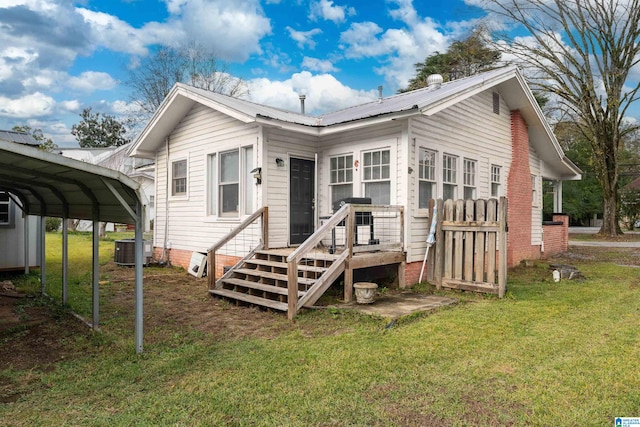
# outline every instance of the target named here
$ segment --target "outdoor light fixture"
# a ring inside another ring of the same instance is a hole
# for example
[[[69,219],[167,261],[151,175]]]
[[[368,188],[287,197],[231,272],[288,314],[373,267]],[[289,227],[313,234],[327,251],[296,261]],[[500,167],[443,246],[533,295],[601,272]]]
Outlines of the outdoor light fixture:
[[[249,172],[253,174],[253,178],[257,179],[256,180],[256,184],[261,184],[262,180],[261,171],[261,167],[256,167]]]
[[[277,166],[280,167],[284,167],[284,160],[282,158],[278,157],[275,160]]]

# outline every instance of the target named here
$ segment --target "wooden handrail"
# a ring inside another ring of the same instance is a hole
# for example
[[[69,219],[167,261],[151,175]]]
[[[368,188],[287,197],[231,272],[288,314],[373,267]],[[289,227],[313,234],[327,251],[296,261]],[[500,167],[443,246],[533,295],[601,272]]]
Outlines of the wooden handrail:
[[[257,218],[262,217],[261,232],[262,248],[267,249],[268,247],[268,223],[268,206],[263,206],[257,210],[243,221],[223,238],[215,244],[210,247],[207,252],[208,272],[208,281],[209,289],[213,289],[216,282],[216,277],[215,252],[252,224]]]
[[[222,239],[208,249],[208,252],[214,252],[234,238],[238,234],[250,225],[259,217],[269,210],[267,206],[263,206],[256,211],[247,218],[244,221],[231,231]]]
[[[296,262],[296,263],[310,250],[316,247],[324,237],[326,233],[336,226],[344,219],[345,219],[349,212],[349,204],[345,204],[325,223],[319,228],[308,238],[291,254],[287,258],[287,263]]]

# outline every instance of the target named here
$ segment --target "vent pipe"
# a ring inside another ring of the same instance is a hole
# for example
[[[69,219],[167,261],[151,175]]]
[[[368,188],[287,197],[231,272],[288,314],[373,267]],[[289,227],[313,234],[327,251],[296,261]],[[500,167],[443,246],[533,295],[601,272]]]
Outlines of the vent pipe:
[[[299,95],[300,103],[301,114],[305,114],[305,102],[306,96],[305,94],[301,94]]]
[[[380,103],[382,103],[383,99],[383,87],[384,86],[380,85],[378,87],[378,96],[379,94],[378,101]]]

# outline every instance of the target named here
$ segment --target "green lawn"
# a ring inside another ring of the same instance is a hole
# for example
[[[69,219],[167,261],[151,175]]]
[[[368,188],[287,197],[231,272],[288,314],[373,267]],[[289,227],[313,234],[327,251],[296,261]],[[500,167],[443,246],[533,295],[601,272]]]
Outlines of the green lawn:
[[[105,326],[98,337],[79,337],[68,345],[89,348],[87,355],[55,364],[55,369],[5,370],[0,375],[24,389],[18,401],[0,404],[0,425],[61,425],[106,426],[124,425],[345,426],[507,426],[598,426],[613,425],[615,416],[640,416],[640,270],[614,261],[601,262],[583,254],[570,260],[587,276],[585,281],[553,283],[546,263],[510,271],[507,296],[503,299],[450,292],[444,294],[462,299],[458,305],[427,316],[414,316],[387,330],[385,320],[332,309],[302,312],[289,329],[269,338],[211,339],[204,333],[181,328],[163,340],[147,344],[143,355],[134,355],[132,330],[115,321]],[[77,310],[83,311],[86,295],[86,266],[74,271]],[[622,257],[638,259],[638,252],[621,249]],[[107,262],[112,242],[105,242],[103,262]],[[72,245],[81,245],[86,237],[74,234]],[[72,255],[81,259],[91,251],[83,249]],[[313,325],[317,334],[305,333]]]

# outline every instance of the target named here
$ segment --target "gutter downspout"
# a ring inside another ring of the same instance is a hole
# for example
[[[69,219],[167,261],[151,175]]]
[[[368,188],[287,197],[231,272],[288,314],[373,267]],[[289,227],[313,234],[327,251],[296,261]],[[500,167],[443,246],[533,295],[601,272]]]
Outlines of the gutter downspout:
[[[165,139],[166,149],[166,156],[165,161],[166,175],[165,198],[165,220],[164,227],[163,246],[161,260],[167,262],[170,266],[169,256],[167,252],[168,234],[169,207],[168,203],[170,187],[169,170],[169,153],[169,145],[170,139],[168,135]]]

